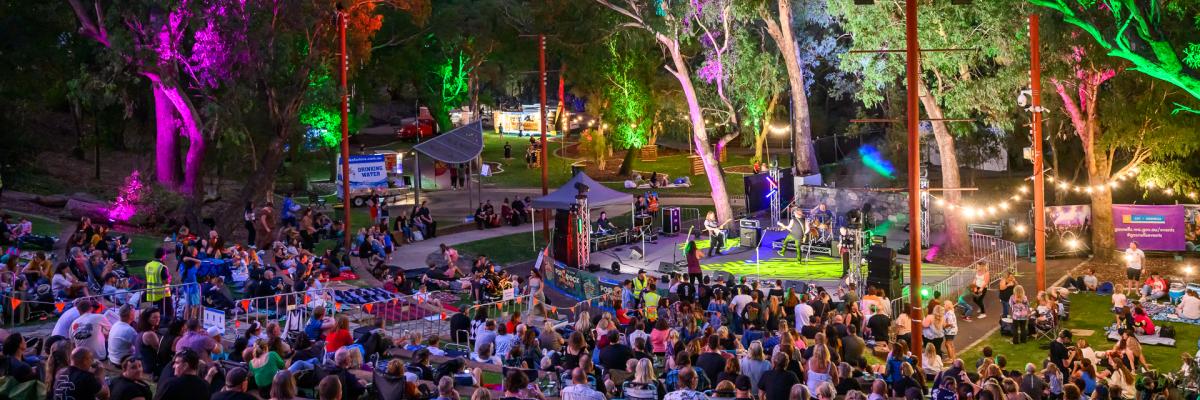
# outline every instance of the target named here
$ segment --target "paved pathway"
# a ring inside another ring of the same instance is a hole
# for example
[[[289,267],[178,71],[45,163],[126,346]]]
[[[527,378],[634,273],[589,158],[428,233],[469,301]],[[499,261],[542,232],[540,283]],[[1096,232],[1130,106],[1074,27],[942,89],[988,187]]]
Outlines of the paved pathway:
[[[983,339],[999,328],[999,322],[1002,308],[998,296],[998,288],[993,285],[989,290],[984,300],[987,317],[982,319],[975,319],[970,322],[959,320],[959,334],[954,341],[956,348],[960,354],[971,345]],[[1046,273],[1047,287],[1052,286],[1062,277],[1067,275],[1069,271],[1082,261],[1078,259],[1057,259],[1046,261]],[[1019,284],[1025,287],[1031,298],[1036,292],[1036,277],[1034,264],[1026,261],[1019,263],[1017,267]]]

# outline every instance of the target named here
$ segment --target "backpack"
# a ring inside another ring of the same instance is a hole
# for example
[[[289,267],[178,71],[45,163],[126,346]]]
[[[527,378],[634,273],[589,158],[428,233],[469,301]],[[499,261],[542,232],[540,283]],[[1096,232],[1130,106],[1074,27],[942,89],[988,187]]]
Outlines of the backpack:
[[[1172,338],[1172,339],[1176,337],[1176,331],[1173,326],[1167,325],[1159,327],[1158,333],[1160,337],[1165,338]]]

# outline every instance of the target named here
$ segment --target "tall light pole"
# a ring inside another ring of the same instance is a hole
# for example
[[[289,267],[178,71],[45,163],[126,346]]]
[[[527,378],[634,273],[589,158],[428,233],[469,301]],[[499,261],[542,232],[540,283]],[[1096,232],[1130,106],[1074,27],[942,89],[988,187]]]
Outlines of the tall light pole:
[[[347,84],[347,64],[346,31],[347,26],[346,11],[340,1],[337,5],[337,17],[340,45],[340,79],[341,101],[341,158],[343,205],[343,232],[344,248],[348,253],[351,248],[351,206],[349,156],[348,129],[348,104],[349,94]]]
[[[548,195],[548,163],[546,107],[547,98],[546,83],[545,35],[538,35],[539,69],[540,115],[540,152],[542,195],[544,196]],[[541,210],[542,215],[543,233],[544,240],[549,241],[549,215],[548,210]]]
[[[1031,58],[1030,76],[1031,82],[1032,112],[1033,110],[1032,129],[1034,182],[1033,187],[1033,227],[1035,246],[1035,263],[1037,287],[1038,291],[1045,290],[1046,283],[1045,274],[1045,207],[1043,154],[1042,119],[1040,53],[1039,24],[1039,16],[1035,12],[1029,16],[1029,26]]]
[[[920,120],[918,82],[920,48],[917,33],[917,0],[905,0],[906,75],[906,124],[908,140],[907,158],[910,219],[909,259],[910,265],[910,284],[909,288],[911,327],[913,333],[921,332],[921,306],[920,289],[922,284],[921,273],[922,252],[921,228],[910,224],[921,224],[920,193],[920,148],[918,130]],[[912,349],[921,349],[921,334],[912,334]],[[921,351],[913,351],[920,361]]]

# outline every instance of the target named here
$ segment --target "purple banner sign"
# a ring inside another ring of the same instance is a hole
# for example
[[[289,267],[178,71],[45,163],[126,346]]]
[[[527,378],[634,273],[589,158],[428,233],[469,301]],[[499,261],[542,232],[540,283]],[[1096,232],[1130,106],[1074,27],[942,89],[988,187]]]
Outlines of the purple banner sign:
[[[1136,241],[1141,249],[1148,250],[1171,251],[1184,251],[1186,247],[1186,224],[1185,220],[1186,210],[1182,205],[1122,205],[1114,204],[1112,208],[1115,231],[1115,239],[1118,249],[1123,249],[1131,242]]]

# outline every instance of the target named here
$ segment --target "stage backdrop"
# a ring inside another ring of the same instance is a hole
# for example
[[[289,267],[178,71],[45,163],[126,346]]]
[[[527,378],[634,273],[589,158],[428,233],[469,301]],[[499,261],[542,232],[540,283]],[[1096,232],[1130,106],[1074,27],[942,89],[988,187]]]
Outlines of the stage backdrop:
[[[1186,228],[1185,218],[1188,211],[1181,205],[1123,205],[1113,204],[1113,213],[1116,244],[1118,248],[1126,248],[1130,242],[1136,241],[1141,249],[1147,250],[1170,251],[1183,251],[1187,249],[1185,236]]]

